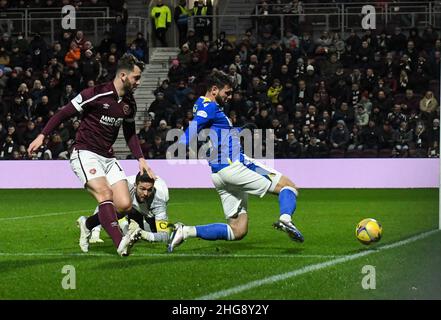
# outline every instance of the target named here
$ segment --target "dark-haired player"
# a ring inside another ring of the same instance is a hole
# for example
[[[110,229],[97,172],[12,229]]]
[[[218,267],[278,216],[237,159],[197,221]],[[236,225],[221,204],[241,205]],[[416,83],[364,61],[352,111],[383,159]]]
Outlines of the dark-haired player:
[[[147,174],[139,174],[127,177],[129,191],[132,201],[132,208],[126,217],[120,216],[119,225],[125,235],[129,231],[129,227],[141,227],[141,239],[151,242],[167,242],[168,238],[168,226],[167,203],[169,199],[169,195],[168,188],[164,180],[159,177],[155,179],[150,178]],[[98,214],[98,206],[94,214],[87,218],[83,216],[78,219],[85,220],[86,229],[82,228],[79,242],[80,248],[87,253],[89,243],[98,242],[100,230],[101,229]]]
[[[123,256],[128,255],[128,250],[137,237],[139,237],[140,229],[134,230],[123,236],[119,228],[116,214],[117,210],[125,212],[129,211],[132,206],[124,171],[114,156],[112,147],[122,126],[126,141],[133,155],[139,162],[140,173],[146,170],[152,178],[154,174],[144,159],[136,133],[135,122],[136,105],[133,95],[134,90],[139,86],[144,64],[129,54],[125,54],[118,62],[117,71],[113,81],[101,84],[84,90],[54,115],[48,122],[38,137],[30,145],[27,151],[30,155],[42,145],[44,138],[48,135],[65,120],[79,113],[81,114],[81,123],[76,135],[76,140],[70,160],[71,167],[84,186],[92,194],[99,204],[99,217],[101,224],[112,239],[119,255]]]
[[[227,224],[221,223],[193,226],[186,226],[181,223],[176,223],[168,245],[168,251],[171,252],[186,239],[194,237],[210,240],[240,240],[248,233],[248,213],[247,206],[248,194],[256,195],[262,198],[268,191],[274,194],[278,194],[280,211],[279,220],[272,225],[276,228],[286,232],[292,240],[303,242],[304,238],[292,222],[292,216],[296,208],[297,189],[294,183],[287,177],[273,169],[267,167],[243,154],[237,129],[234,129],[229,119],[223,111],[222,106],[231,96],[232,88],[229,77],[221,72],[215,71],[208,78],[206,82],[208,89],[205,96],[198,99],[194,106],[194,122],[198,128],[187,128],[185,134],[181,136],[179,143],[188,144],[202,129],[210,128],[209,138],[211,143],[209,164],[212,171],[212,180],[220,196]]]

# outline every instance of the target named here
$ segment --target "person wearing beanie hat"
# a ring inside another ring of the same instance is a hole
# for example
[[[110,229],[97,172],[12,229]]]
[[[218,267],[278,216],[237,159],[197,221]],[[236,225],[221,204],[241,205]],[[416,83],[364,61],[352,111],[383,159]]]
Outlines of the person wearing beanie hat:
[[[178,59],[174,59],[171,61],[171,65],[175,67],[179,66],[180,63]]]
[[[350,137],[349,138],[349,133],[344,120],[337,120],[337,125],[333,128],[331,132],[330,139],[331,147],[334,149],[339,149],[344,151],[345,150]]]

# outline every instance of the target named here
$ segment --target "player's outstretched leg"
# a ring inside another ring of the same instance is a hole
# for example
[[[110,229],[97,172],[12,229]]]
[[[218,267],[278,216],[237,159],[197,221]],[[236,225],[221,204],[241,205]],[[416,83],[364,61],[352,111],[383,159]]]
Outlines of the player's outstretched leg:
[[[246,213],[241,213],[237,218],[230,218],[228,224],[222,223],[217,223],[204,225],[190,226],[186,226],[179,222],[175,224],[175,228],[170,236],[168,244],[168,251],[171,252],[184,241],[189,238],[200,238],[206,240],[225,240],[230,241],[242,239],[247,234],[248,226],[248,219]]]
[[[129,224],[128,227],[129,232],[139,227],[141,229],[140,234],[140,239],[150,242],[160,242],[167,243],[169,239],[168,234],[168,232],[152,232],[146,231],[140,226],[136,220],[131,219]]]
[[[196,226],[186,226],[179,222],[175,224],[175,228],[170,236],[168,246],[168,251],[171,252],[185,240],[188,238],[199,238],[207,240],[234,240],[234,236],[233,232],[231,228],[228,224],[220,223]]]
[[[280,230],[286,232],[291,239],[295,241],[302,242],[304,241],[304,238],[300,231],[296,228],[292,221],[292,217],[296,209],[296,207],[298,192],[294,184],[287,178],[283,176],[276,187],[275,191],[279,196],[279,200],[280,216],[278,221],[273,224],[275,228]]]

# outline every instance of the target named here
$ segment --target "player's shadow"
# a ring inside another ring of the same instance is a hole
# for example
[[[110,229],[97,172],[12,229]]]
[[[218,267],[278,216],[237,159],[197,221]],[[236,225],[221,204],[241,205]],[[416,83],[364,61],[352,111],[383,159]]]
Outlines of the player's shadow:
[[[213,256],[207,257],[208,256],[190,257],[186,256],[182,257],[175,257],[170,253],[170,257],[164,256],[137,256],[135,254],[130,257],[127,257],[114,262],[110,261],[100,264],[95,267],[96,270],[115,270],[125,268],[123,269],[127,270],[131,268],[144,267],[148,266],[151,267],[154,265],[166,265],[170,263],[172,258],[175,263],[178,258],[182,265],[186,264],[195,262],[202,263],[206,262],[208,260],[214,260],[225,261],[225,257],[222,257],[222,255],[217,256]]]
[[[217,260],[225,262],[225,259],[231,259],[232,263],[236,259],[248,260],[257,259],[262,259],[262,256],[267,259],[274,255],[274,259],[279,255],[290,255],[294,256],[303,254],[304,248],[294,248],[282,249],[279,247],[272,247],[264,246],[259,243],[248,242],[234,243],[229,242],[224,244],[220,243],[187,248],[181,247],[174,253],[167,253],[164,246],[162,250],[162,245],[142,243],[134,247],[130,256],[122,258],[118,257],[113,247],[97,247],[92,250],[97,253],[109,253],[114,255],[117,260],[97,265],[96,269],[134,268],[141,266],[157,264],[166,264],[171,261],[182,260],[182,264],[190,263],[195,261],[203,263],[208,260]]]
[[[22,259],[12,260],[14,259],[6,260],[0,260],[0,269],[2,273],[16,271],[20,269],[29,268],[36,266],[55,264],[65,265],[72,262],[71,258],[72,259],[82,258],[78,256],[71,256],[69,257],[60,257],[44,258],[32,257],[32,259],[25,259],[27,260]]]
[[[203,253],[209,254],[211,253],[230,254],[235,255],[233,254],[242,255],[247,254],[251,259],[254,253],[256,256],[263,255],[274,255],[276,256],[282,254],[299,254],[305,249],[300,247],[281,250],[281,248],[276,246],[264,246],[260,243],[244,242],[241,243],[238,242],[234,243],[217,244],[216,246],[209,246],[199,247],[198,250],[203,250]],[[188,250],[188,252],[193,252],[195,251]]]

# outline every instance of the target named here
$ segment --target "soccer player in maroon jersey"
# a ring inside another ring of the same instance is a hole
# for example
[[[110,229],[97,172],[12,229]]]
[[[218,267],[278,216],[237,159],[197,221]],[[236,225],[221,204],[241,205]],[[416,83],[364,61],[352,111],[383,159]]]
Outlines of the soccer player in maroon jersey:
[[[147,172],[150,177],[155,178],[154,173],[147,164],[143,156],[136,132],[135,123],[136,105],[133,95],[134,90],[139,86],[144,64],[136,59],[133,55],[126,54],[119,60],[115,80],[94,87],[85,89],[66,105],[57,112],[48,122],[40,134],[29,146],[27,153],[31,154],[41,146],[45,137],[51,133],[63,121],[79,113],[81,114],[81,123],[77,133],[74,148],[70,160],[70,164],[74,172],[83,184],[99,203],[99,221],[112,239],[119,255],[123,256],[128,255],[128,250],[131,246],[140,236],[140,229],[123,236],[118,224],[116,207],[121,213],[130,211],[132,204],[125,173],[114,156],[112,146],[117,138],[120,127],[122,125],[125,138],[134,157],[138,159],[140,172]],[[78,221],[81,230],[80,245],[82,251],[87,252],[90,233],[85,220]]]

